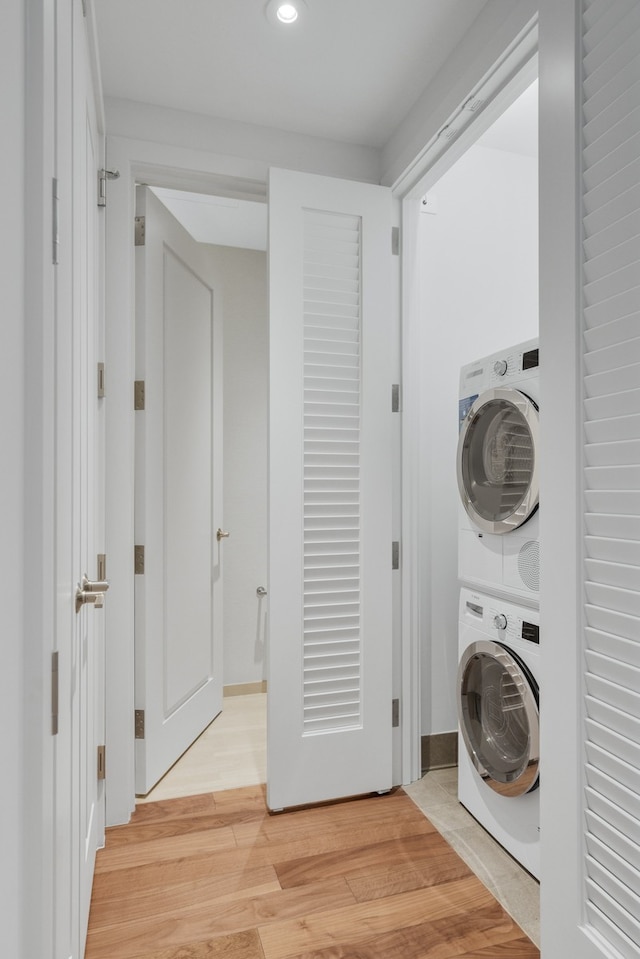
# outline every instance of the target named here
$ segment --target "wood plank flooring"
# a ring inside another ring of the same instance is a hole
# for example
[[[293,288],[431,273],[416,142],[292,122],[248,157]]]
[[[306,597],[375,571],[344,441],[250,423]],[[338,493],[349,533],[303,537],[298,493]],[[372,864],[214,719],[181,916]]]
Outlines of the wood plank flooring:
[[[401,789],[385,797],[373,797],[270,816],[266,809],[263,785],[140,805],[128,826],[108,829],[106,848],[98,853],[85,959],[463,959],[538,959],[539,951]]]

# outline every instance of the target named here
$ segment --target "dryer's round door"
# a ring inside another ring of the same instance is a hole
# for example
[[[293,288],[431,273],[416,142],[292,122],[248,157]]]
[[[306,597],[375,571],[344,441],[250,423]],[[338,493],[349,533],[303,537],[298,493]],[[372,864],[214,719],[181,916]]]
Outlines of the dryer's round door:
[[[537,405],[519,390],[494,388],[486,391],[474,402],[462,424],[458,443],[457,464],[457,480],[462,503],[472,521],[483,531],[500,534],[511,531],[522,525],[538,509],[539,489],[536,451],[538,446],[539,420]]]
[[[520,796],[534,789],[538,783],[539,751],[539,700],[537,683],[521,659],[509,648],[493,641],[478,641],[469,644],[460,662],[458,674],[458,710],[461,733],[469,755],[476,769],[485,782],[498,793],[508,797]]]

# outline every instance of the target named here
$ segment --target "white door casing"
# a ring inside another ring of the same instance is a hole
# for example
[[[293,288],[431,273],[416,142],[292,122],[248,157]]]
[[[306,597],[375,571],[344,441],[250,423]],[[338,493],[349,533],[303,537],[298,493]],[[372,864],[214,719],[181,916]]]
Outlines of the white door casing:
[[[267,791],[269,808],[278,809],[392,787],[391,675],[392,671],[391,582],[391,197],[387,188],[273,169],[269,181],[270,377],[269,413],[269,610]]]
[[[137,214],[145,217],[145,243],[136,247],[136,380],[145,382],[144,410],[136,411],[136,543],[145,547],[144,573],[135,576],[135,709],[144,711],[144,738],[136,738],[136,792],[145,795],[222,709],[222,564],[225,542],[216,538],[216,529],[222,526],[222,373],[221,312],[216,279],[206,248],[194,241],[147,187],[138,187]]]
[[[75,593],[84,573],[93,581],[98,577],[97,554],[104,552],[104,454],[103,401],[97,398],[97,366],[103,342],[102,283],[103,226],[97,206],[97,173],[103,164],[104,142],[96,112],[87,26],[80,2],[69,0],[56,7],[57,71],[58,78],[57,143],[58,248],[56,258],[55,420],[56,618],[58,717],[54,732],[55,789],[54,802],[56,839],[53,896],[54,933],[52,938],[53,956],[80,959],[84,952],[96,850],[103,843],[105,819],[104,782],[97,779],[97,748],[104,743],[104,611],[89,603],[76,610]]]

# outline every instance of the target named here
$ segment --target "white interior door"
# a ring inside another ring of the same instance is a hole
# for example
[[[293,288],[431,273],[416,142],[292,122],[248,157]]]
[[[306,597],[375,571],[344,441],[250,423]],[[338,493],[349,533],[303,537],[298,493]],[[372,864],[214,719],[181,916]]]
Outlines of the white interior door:
[[[97,365],[102,349],[102,227],[97,206],[97,177],[104,151],[103,136],[98,132],[85,23],[80,0],[58,4],[58,72],[59,94],[58,126],[59,216],[60,244],[58,253],[56,292],[56,554],[58,589],[56,630],[59,684],[59,716],[55,748],[56,766],[55,957],[81,959],[84,952],[96,851],[104,840],[105,804],[104,781],[98,777],[98,746],[104,745],[104,609],[92,602],[76,605],[76,589],[84,574],[94,582],[98,577],[98,554],[104,552],[104,449],[103,410],[97,387]]]
[[[144,410],[136,411],[136,543],[144,547],[144,572],[135,573],[135,704],[138,718],[136,736],[136,793],[145,795],[222,709],[222,559],[225,542],[215,534],[222,525],[222,386],[221,309],[215,292],[216,282],[207,249],[194,241],[148,188],[139,187],[136,212],[145,218],[145,244],[136,246],[136,379],[144,382]],[[145,716],[142,730],[139,710]]]
[[[269,185],[270,363],[269,424],[269,555],[268,804],[274,809],[386,789],[392,785],[391,462],[391,198],[387,188],[273,169]]]

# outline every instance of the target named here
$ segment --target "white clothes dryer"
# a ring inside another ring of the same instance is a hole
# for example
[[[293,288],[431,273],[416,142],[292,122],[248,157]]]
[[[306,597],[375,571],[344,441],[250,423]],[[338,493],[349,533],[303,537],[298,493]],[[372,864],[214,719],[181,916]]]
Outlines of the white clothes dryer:
[[[538,340],[531,340],[477,361],[462,368],[460,377],[459,408],[459,436],[457,454],[457,477],[459,496],[458,571],[460,582],[535,606],[539,604],[538,461],[539,433],[539,363]]]
[[[457,702],[459,723],[458,796],[460,802],[514,858],[538,879],[540,875],[539,746],[539,616],[536,610],[462,587],[459,608],[459,664],[457,684]]]

